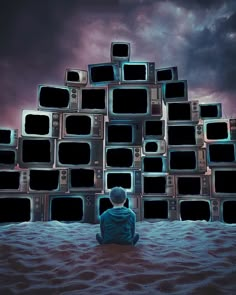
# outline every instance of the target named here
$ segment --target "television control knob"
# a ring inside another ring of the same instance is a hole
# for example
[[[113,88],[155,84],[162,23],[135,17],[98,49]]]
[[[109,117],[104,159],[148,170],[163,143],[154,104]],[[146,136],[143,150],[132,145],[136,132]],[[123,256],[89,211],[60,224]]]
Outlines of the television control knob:
[[[136,158],[140,157],[140,154],[139,153],[135,153],[135,157],[138,157]]]
[[[76,98],[76,94],[72,94],[72,98]]]
[[[76,89],[73,88],[72,91],[72,93],[76,93]]]
[[[64,180],[66,179],[66,176],[62,176],[61,179]]]

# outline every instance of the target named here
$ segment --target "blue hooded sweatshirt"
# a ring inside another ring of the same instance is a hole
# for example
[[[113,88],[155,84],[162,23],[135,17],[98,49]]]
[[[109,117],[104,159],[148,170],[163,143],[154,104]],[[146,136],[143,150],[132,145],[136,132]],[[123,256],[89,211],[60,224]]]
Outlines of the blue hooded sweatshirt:
[[[135,213],[130,209],[126,207],[116,207],[107,210],[101,215],[100,220],[101,233],[103,240],[103,244],[109,244],[113,243],[118,244],[133,244],[133,239],[135,231],[135,227],[136,217]]]

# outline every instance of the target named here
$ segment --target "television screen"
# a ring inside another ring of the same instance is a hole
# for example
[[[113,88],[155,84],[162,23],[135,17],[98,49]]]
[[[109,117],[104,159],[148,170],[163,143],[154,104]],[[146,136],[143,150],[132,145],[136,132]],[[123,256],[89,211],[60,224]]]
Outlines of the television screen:
[[[219,168],[213,169],[213,181],[214,185],[213,190],[214,188],[215,193],[220,194],[235,194],[236,192],[236,180],[235,182],[236,176],[236,170],[232,168],[228,167],[230,168],[225,168],[221,169]]]
[[[89,164],[91,160],[90,161],[91,155],[91,148],[89,143],[87,142],[77,142],[73,141],[75,142],[60,142],[58,148],[58,159],[61,164],[66,165],[82,165]]]
[[[30,183],[29,181],[29,186],[30,190],[37,191],[54,191],[59,190],[60,178],[60,173],[58,169],[52,170],[51,170],[50,170],[30,169],[29,175]]]
[[[168,103],[168,120],[171,121],[190,121],[191,119],[191,106],[189,102],[185,103],[185,102],[181,103]]]
[[[221,111],[221,104],[216,103],[214,104],[199,104],[200,110],[200,116],[202,119],[209,118],[220,118],[222,114]]]
[[[39,85],[38,95],[39,105],[42,109],[43,108],[64,109],[69,107],[70,103],[70,93],[67,87],[61,87],[45,86],[41,85],[40,87]]]
[[[27,222],[31,220],[31,202],[29,198],[17,196],[18,197],[0,197],[0,223],[19,222]]]
[[[174,81],[168,81],[164,82],[163,87],[163,97],[164,103],[168,102],[181,101],[186,101],[188,100],[187,81],[188,80],[178,80]]]
[[[129,148],[106,148],[106,166],[108,167],[131,168],[133,165],[134,156],[133,154],[133,150]]]
[[[25,120],[24,125],[23,127],[26,134],[31,135],[35,135],[33,134],[40,135],[46,135],[49,133],[50,123],[49,117],[47,115],[43,115],[39,114],[40,115],[32,114],[28,114],[25,116]]]
[[[180,201],[180,213],[181,219],[182,221],[187,220],[192,220],[194,221],[199,220],[203,220],[210,221],[211,217],[210,205],[208,201],[202,200],[188,200],[190,201],[184,200],[186,201]]]
[[[225,142],[221,143],[213,143],[207,144],[208,164],[210,165],[214,163],[218,164],[221,162],[232,163],[236,161],[235,156],[235,143]]]
[[[235,216],[236,208],[236,201],[234,200],[225,200],[223,203],[222,209],[223,213],[223,222],[231,224],[236,223],[236,214]]]
[[[106,89],[104,88],[85,88],[81,89],[81,102],[80,100],[81,111],[86,110],[100,110],[100,111],[105,109],[106,111]]]
[[[143,193],[146,194],[165,194],[166,192],[166,176],[164,175],[158,175],[154,176],[143,176]]]
[[[80,188],[85,187],[90,188],[95,186],[95,173],[94,169],[85,169],[79,168],[81,169],[70,169],[70,182],[71,188]]]
[[[174,80],[178,80],[178,71],[177,67],[170,67],[168,68],[156,69],[156,80],[157,82],[162,81]]]
[[[19,190],[20,184],[20,171],[13,170],[11,171],[0,171],[0,190]]]
[[[129,61],[130,55],[130,43],[122,42],[112,42],[111,45],[111,61]]]
[[[64,196],[66,197],[52,197],[51,200],[50,205],[51,213],[51,220],[55,220],[63,222],[77,221],[81,221],[83,218],[83,213],[84,215],[83,208],[83,199],[79,197],[68,197]]]
[[[108,143],[132,143],[133,137],[132,126],[130,125],[111,125],[107,127],[107,139]]]
[[[163,120],[157,120],[159,119],[152,120],[154,119],[146,120],[144,122],[144,132],[143,136],[146,137],[154,137],[159,139],[160,138],[164,138],[165,132],[165,121]]]
[[[177,186],[178,194],[181,195],[200,195],[201,193],[201,178],[199,177],[178,177],[177,182]]]
[[[104,63],[100,64],[92,64],[88,65],[89,74],[90,82],[91,85],[104,85],[108,83],[117,82],[115,83],[119,82],[119,69],[118,64],[112,63]]]
[[[121,66],[121,81],[124,82],[131,82],[136,83],[134,82],[145,83],[155,83],[155,63],[151,62],[123,62]]]
[[[0,144],[10,144],[11,142],[11,130],[4,129],[0,129]]]
[[[168,219],[168,201],[166,200],[144,200],[143,203],[143,216],[145,220],[150,219]]]
[[[86,115],[72,115],[66,117],[65,125],[66,131],[67,134],[80,135],[90,135],[91,133],[91,117]]]
[[[18,142],[18,129],[12,129],[4,128],[0,128],[0,147],[9,147],[9,146],[13,147],[17,146]]]
[[[166,144],[165,140],[156,140],[152,139],[150,140],[144,140],[143,143],[143,153],[146,155],[155,155],[164,154],[166,151]]]
[[[161,156],[157,157],[153,157],[145,156],[141,159],[143,160],[142,164],[142,168],[143,172],[158,172],[156,173],[166,172],[166,163],[165,158]]]
[[[180,150],[182,151],[173,151],[169,152],[169,160],[170,170],[195,170],[197,167],[196,151],[184,151]]]
[[[3,166],[12,166],[12,167],[16,166],[17,160],[17,154],[16,150],[12,149],[0,148],[0,167]]]
[[[125,189],[129,190],[129,191],[133,189],[132,184],[132,176],[131,172],[110,172],[106,171],[106,188],[109,190],[114,187],[116,186],[120,186],[124,188]]]
[[[205,127],[206,125],[205,131],[206,129],[205,135],[207,140],[220,140],[227,139],[229,138],[229,134],[228,125],[226,121],[224,123],[223,121],[219,122],[215,121],[215,122],[204,121]]]
[[[167,126],[168,132],[168,145],[195,145],[196,143],[195,126],[187,125],[189,126],[179,125],[180,126],[174,125],[176,126]]]

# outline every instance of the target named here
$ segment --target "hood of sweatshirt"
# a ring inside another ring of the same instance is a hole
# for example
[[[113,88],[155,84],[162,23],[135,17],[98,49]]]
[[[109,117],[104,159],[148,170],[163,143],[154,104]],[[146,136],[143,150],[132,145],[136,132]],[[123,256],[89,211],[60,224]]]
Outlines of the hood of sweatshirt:
[[[130,218],[130,209],[125,207],[118,207],[116,208],[112,208],[107,210],[107,214],[109,214],[111,219],[115,222],[120,222],[122,223],[126,221]]]

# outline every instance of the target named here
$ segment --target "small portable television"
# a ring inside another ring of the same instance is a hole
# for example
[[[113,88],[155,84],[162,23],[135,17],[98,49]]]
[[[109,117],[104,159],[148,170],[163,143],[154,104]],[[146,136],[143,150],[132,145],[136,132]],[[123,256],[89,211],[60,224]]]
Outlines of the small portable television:
[[[63,113],[62,116],[62,122],[61,137],[62,139],[67,138],[78,138],[99,139],[103,139],[103,134],[104,116],[100,114],[96,114],[76,113]]]
[[[203,124],[194,125],[186,123],[186,124],[171,125],[167,125],[167,141],[168,147],[176,147],[181,146],[179,147],[188,146],[203,146],[204,144]]]
[[[174,81],[170,81],[160,82],[162,83],[163,91],[163,98],[164,104],[168,103],[169,102],[173,102],[188,101],[188,93],[187,80],[172,80]]]
[[[225,167],[229,166],[232,167],[236,167],[236,141],[218,141],[216,142],[211,142],[206,144],[207,156],[207,165],[210,167]]]
[[[18,129],[6,128],[0,128],[0,147],[16,147],[18,144]]]
[[[127,192],[127,193],[134,194],[140,194],[141,192],[141,170],[137,170],[125,169],[121,170],[117,169],[106,169],[108,170],[104,170],[104,191],[105,193],[109,193],[113,187],[120,186],[124,188]]]
[[[156,195],[155,196],[143,195],[141,201],[141,220],[144,221],[153,222],[165,220],[174,221],[172,220],[177,220],[177,210],[176,203],[177,201],[171,197],[162,196]]]
[[[142,122],[133,120],[113,120],[111,121],[105,122],[105,145],[114,146],[130,146],[141,145],[142,143]]]
[[[50,193],[67,192],[68,190],[68,169],[48,168],[33,168],[35,169],[30,169],[26,172],[28,172],[28,183],[29,193]]]
[[[235,197],[236,193],[236,183],[235,179],[236,175],[236,168],[234,167],[214,167],[211,169],[212,181],[212,197],[221,197],[219,198],[226,197]]]
[[[19,139],[18,152],[18,163],[20,168],[52,168],[54,164],[54,154],[55,140],[51,138],[26,137],[20,137]]]
[[[118,62],[129,61],[130,57],[130,52],[131,50],[130,43],[126,42],[112,42],[111,45],[111,52],[110,50],[111,56],[111,62]]]
[[[85,88],[81,88],[77,91],[79,91],[79,113],[102,114],[107,115],[107,88],[103,87],[87,87]]]
[[[65,74],[65,84],[66,86],[75,87],[79,87],[86,86],[88,82],[88,73],[86,70],[74,69],[69,68],[71,69],[66,69]]]
[[[212,217],[211,210],[211,200],[210,200],[206,198],[199,198],[191,197],[193,198],[185,199],[177,199],[177,207],[179,219],[182,221],[189,220],[195,221],[200,220],[211,221]]]
[[[45,219],[50,221],[55,220],[66,223],[73,222],[90,223],[94,223],[94,194],[88,193],[79,193],[75,194],[68,194],[48,195],[48,200],[47,215]]]
[[[103,170],[102,168],[92,167],[86,168],[88,167],[84,168],[70,168],[69,171],[69,191],[72,192],[87,192],[85,191],[94,192],[101,192],[103,189]]]
[[[141,167],[141,145],[139,146],[128,147],[122,146],[106,146],[105,149],[105,169],[109,168],[122,169],[126,168],[135,169],[140,169]]]
[[[39,85],[37,94],[38,104],[38,110],[45,111],[66,112],[64,111],[70,112],[74,111],[74,112],[78,111],[78,88],[69,87],[65,86],[47,85]]]
[[[131,120],[129,119],[142,120],[151,116],[155,116],[157,118],[162,118],[162,101],[161,94],[158,87],[154,85],[108,85],[108,114],[109,120],[122,119]]]
[[[179,102],[171,102],[167,103],[167,123],[168,125],[173,124],[187,123],[192,124],[197,124],[199,121],[199,104],[198,100],[191,100],[193,101]]]
[[[161,155],[166,153],[166,141],[163,139],[164,140],[146,139],[144,141],[143,139],[142,152],[145,155]]]
[[[200,113],[200,117],[202,120],[211,119],[218,119],[222,118],[222,104],[220,103],[199,103]]]
[[[236,140],[236,119],[213,119],[209,120],[204,120],[203,125],[204,123],[204,141],[207,143],[219,141],[223,141]]]
[[[143,121],[143,138],[146,139],[164,139],[165,135],[165,120],[162,120],[154,118],[148,118]]]
[[[211,175],[191,175],[185,174],[187,175],[176,175],[175,178],[175,186],[176,196],[177,198],[182,197],[186,197],[188,198],[193,196],[195,197],[210,196],[211,192]]]
[[[110,63],[89,64],[88,66],[88,70],[89,82],[91,86],[107,86],[108,84],[121,82],[120,81],[120,76],[119,67],[118,63],[114,63]]]
[[[23,110],[22,112],[21,135],[25,137],[44,137],[48,138],[49,137],[58,138],[60,134],[60,113],[56,112],[37,111],[31,110]]]
[[[103,167],[103,140],[77,139],[62,139],[56,141],[56,167],[67,167],[71,168],[80,167],[80,168],[89,166],[96,167]]]
[[[160,68],[155,70],[156,76],[156,82],[168,81],[173,80],[178,80],[178,70],[177,66],[173,66],[175,67]]]
[[[142,176],[142,194],[145,195],[152,195],[167,196],[174,197],[175,193],[174,189],[175,189],[174,181],[174,177],[173,175],[169,175],[166,173],[143,173]]]
[[[196,174],[205,173],[207,170],[206,159],[206,149],[204,148],[186,147],[183,147],[179,148],[169,148],[167,152],[168,164],[168,172],[172,174],[185,173],[193,174],[198,173]]]
[[[166,173],[167,171],[167,158],[166,156],[162,156],[158,155],[160,156],[142,156],[142,172],[146,172],[161,173]]]
[[[122,62],[121,65],[121,83],[130,83],[134,84],[137,83],[141,83],[145,84],[146,83],[151,83],[149,84],[155,83],[155,63],[153,62]]]
[[[11,193],[20,193],[27,192],[27,171],[25,170],[17,170],[5,169],[1,169],[0,172],[0,193],[4,192]]]
[[[10,169],[14,169],[14,168],[17,164],[17,158],[18,160],[17,153],[17,149],[14,147],[1,147],[0,145],[0,169],[5,168]]]

